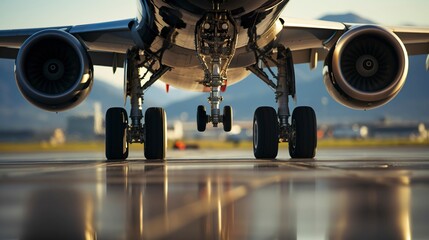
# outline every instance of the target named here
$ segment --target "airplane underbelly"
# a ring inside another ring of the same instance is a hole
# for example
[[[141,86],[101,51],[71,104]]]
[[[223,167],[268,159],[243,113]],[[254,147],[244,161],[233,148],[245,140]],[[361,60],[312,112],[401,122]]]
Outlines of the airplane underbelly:
[[[144,24],[140,24],[137,30],[145,44],[154,47],[154,42],[156,42],[156,38],[145,38],[148,32],[157,33],[164,38],[168,36],[172,44],[189,49],[195,49],[195,32],[196,24],[204,15],[207,11],[213,11],[213,5],[212,1],[191,0],[160,0],[150,1],[142,0],[144,6],[149,5],[149,8],[158,13],[155,14],[149,12],[145,13],[141,12],[140,21],[150,21]],[[254,28],[259,37],[271,29],[278,18],[281,11],[288,1],[282,0],[230,0],[221,4],[221,9],[229,12],[235,21],[238,28],[237,44],[237,48],[246,47],[249,41],[248,30]],[[143,26],[148,26],[153,30],[139,29]]]
[[[229,0],[227,1],[218,1],[220,8],[230,11],[234,16],[239,17],[252,12],[263,8],[267,9],[272,7],[285,1],[283,0],[237,0]],[[187,0],[162,0],[165,2],[173,6],[175,6],[194,14],[200,14],[203,12],[213,10],[214,4],[215,1],[188,0]]]
[[[201,68],[201,63],[197,56],[195,49],[188,49],[175,45],[174,45],[165,51],[162,58],[162,63],[168,66],[175,68]],[[246,47],[241,47],[243,48],[236,49],[236,53],[235,53],[229,66],[232,68],[246,67],[255,63],[256,61],[254,52],[249,51]]]
[[[204,77],[204,73],[200,66],[197,67],[187,68],[176,68],[164,74],[160,80],[165,83],[177,88],[192,91],[203,92],[208,90],[200,83]],[[228,71],[228,78],[227,85],[229,86],[234,84],[242,80],[248,76],[251,73],[243,68],[229,68]]]

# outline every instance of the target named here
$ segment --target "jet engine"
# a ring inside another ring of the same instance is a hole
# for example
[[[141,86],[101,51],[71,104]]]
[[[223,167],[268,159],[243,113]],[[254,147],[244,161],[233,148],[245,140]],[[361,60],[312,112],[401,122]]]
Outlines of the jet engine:
[[[83,46],[73,35],[61,30],[44,30],[34,34],[27,39],[19,50],[15,65],[15,76],[18,87],[24,97],[31,103],[40,108],[53,112],[63,111],[74,107],[81,103],[88,95],[91,90],[93,82],[93,67],[87,51]]]
[[[405,82],[408,71],[408,58],[406,50],[401,40],[392,32],[382,27],[369,25],[364,25],[351,29],[342,35],[335,45],[330,51],[325,61],[325,66],[323,71],[325,84],[330,95],[338,102],[350,108],[367,110],[378,107],[385,104],[391,100],[399,93]]]

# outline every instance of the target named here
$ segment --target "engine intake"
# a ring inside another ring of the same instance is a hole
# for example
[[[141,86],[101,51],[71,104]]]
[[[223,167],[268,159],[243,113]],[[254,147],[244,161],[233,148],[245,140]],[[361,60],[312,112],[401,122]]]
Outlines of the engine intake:
[[[352,29],[343,34],[329,54],[325,61],[324,76],[324,81],[329,93],[335,100],[348,107],[355,109],[370,109],[378,107],[385,104],[391,100],[399,93],[405,82],[408,70],[408,58],[406,50],[401,40],[392,32],[382,27],[370,25],[364,25]]]
[[[88,95],[92,87],[93,81],[93,67],[87,52],[80,42],[73,36],[65,31],[57,30],[44,30],[34,34],[27,39],[21,47],[16,60],[15,69],[15,76],[18,87],[25,98],[31,103],[40,108],[50,111],[63,111],[74,107],[81,103]]]

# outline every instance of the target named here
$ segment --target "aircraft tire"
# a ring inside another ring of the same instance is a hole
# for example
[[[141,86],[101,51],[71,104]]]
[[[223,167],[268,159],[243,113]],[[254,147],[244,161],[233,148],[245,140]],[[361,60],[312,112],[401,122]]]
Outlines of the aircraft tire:
[[[230,132],[232,128],[233,120],[233,111],[231,106],[224,106],[223,113],[223,127],[225,132]]]
[[[292,116],[291,135],[289,141],[289,153],[292,158],[314,158],[316,153],[317,141],[317,127],[316,116],[314,110],[310,107],[298,107],[294,109]]]
[[[204,132],[206,130],[207,120],[207,115],[205,107],[203,105],[199,105],[197,108],[197,128],[199,132]]]
[[[128,118],[126,110],[122,108],[110,108],[106,113],[106,131],[105,148],[105,152],[107,160],[125,160],[128,156],[129,151],[126,134],[127,130],[128,122]]]
[[[166,128],[167,126],[166,121],[166,114],[163,108],[147,108],[145,115],[145,131],[144,154],[146,159],[163,159],[165,158],[167,143]]]
[[[271,107],[258,107],[255,112],[253,122],[253,146],[254,154],[255,158],[260,159],[273,159],[277,157],[278,151],[279,138],[278,137],[278,123],[276,111]]]

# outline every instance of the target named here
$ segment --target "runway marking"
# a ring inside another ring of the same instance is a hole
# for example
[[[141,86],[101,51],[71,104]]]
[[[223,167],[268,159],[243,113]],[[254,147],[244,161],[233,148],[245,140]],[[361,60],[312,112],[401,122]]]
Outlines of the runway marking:
[[[27,166],[24,170],[29,170],[23,172],[23,168],[15,168],[18,172],[10,172],[14,170],[14,168],[9,168],[3,170],[5,171],[0,171],[0,176],[4,180],[9,178],[18,177],[25,177],[35,175],[40,175],[50,173],[68,171],[76,171],[85,169],[86,170],[88,169],[99,168],[107,165],[109,163],[103,162],[98,162],[96,163],[87,164],[83,164],[75,163],[79,165],[77,166],[64,165],[45,167],[47,166],[37,166],[37,168],[31,168]],[[60,164],[57,162],[53,163],[56,164]]]

